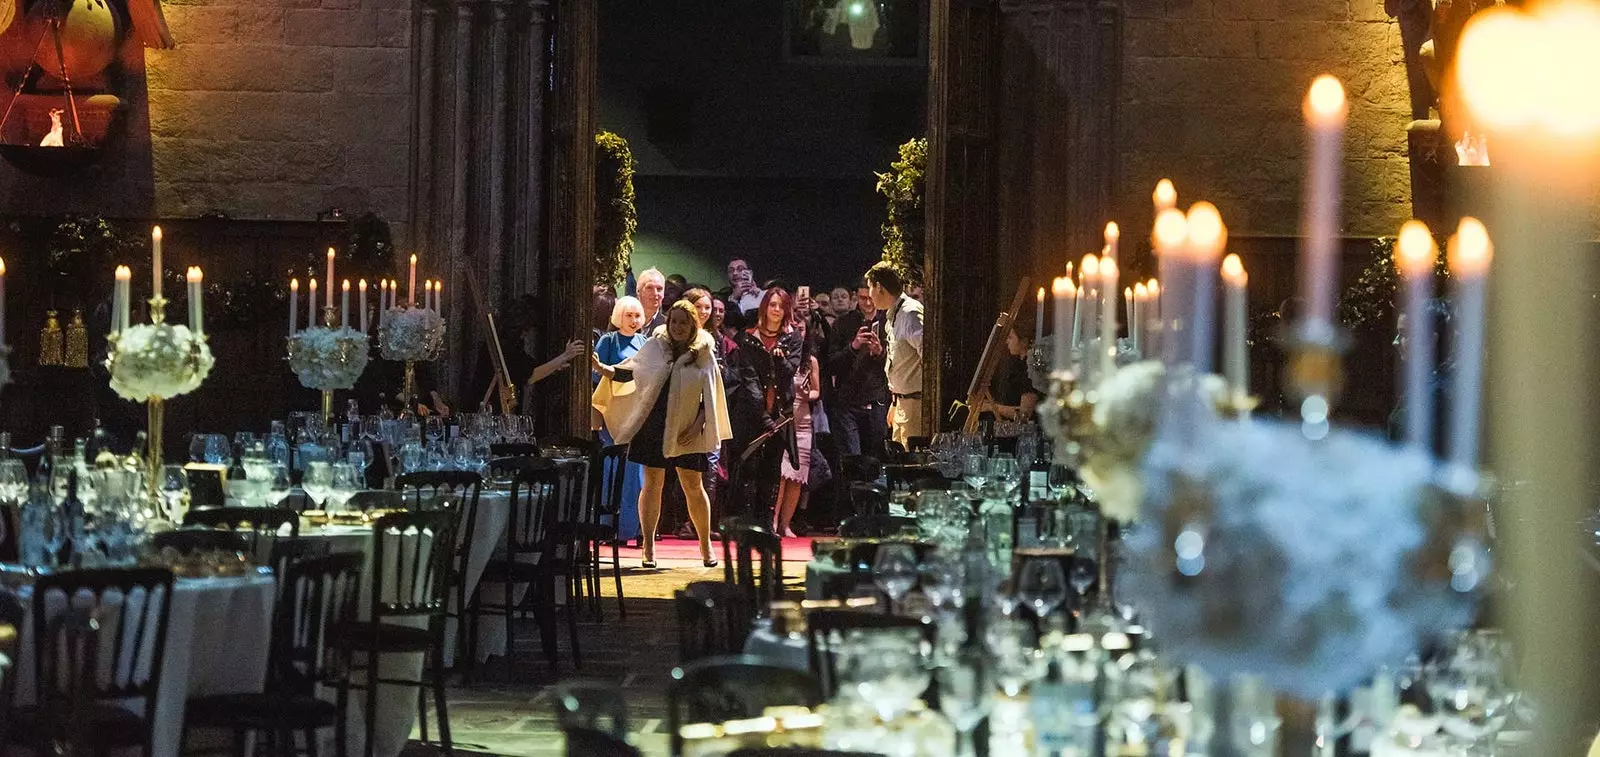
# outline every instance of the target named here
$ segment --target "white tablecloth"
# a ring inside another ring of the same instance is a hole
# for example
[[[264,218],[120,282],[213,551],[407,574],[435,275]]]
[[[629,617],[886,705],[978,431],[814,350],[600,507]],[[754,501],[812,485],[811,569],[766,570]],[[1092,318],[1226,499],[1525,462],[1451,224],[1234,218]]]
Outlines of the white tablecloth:
[[[153,751],[154,757],[177,757],[181,743],[186,700],[195,696],[262,691],[269,651],[276,582],[270,574],[242,577],[177,580],[173,590],[157,707]],[[27,607],[20,647],[17,698],[19,704],[30,704],[35,700],[31,589],[19,592]]]

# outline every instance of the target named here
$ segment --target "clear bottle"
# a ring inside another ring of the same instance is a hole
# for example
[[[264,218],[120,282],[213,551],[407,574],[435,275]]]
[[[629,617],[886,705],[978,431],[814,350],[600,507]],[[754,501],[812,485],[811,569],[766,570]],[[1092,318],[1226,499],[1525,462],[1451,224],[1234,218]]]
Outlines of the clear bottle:
[[[983,498],[979,511],[979,520],[984,537],[985,551],[990,564],[995,570],[1010,571],[1016,524],[1016,512],[1003,486],[991,482],[983,489]]]
[[[1074,690],[1067,680],[1059,663],[1053,659],[1048,663],[1046,675],[1029,686],[1029,717],[1033,728],[1034,756],[1039,757],[1062,757],[1066,755],[1088,754],[1087,745],[1079,743],[1073,715]]]
[[[116,469],[119,463],[116,454],[111,448],[110,437],[103,427],[97,426],[93,434],[92,446],[93,454],[93,468],[102,471]]]
[[[285,425],[283,421],[272,421],[268,438],[265,445],[265,453],[270,463],[289,466],[291,461],[291,450],[285,430]]]
[[[53,532],[58,526],[53,520],[57,511],[44,478],[37,478],[30,487],[29,494],[19,513],[20,532],[18,536],[19,558],[24,566],[33,569],[52,567],[53,555],[49,543]]]

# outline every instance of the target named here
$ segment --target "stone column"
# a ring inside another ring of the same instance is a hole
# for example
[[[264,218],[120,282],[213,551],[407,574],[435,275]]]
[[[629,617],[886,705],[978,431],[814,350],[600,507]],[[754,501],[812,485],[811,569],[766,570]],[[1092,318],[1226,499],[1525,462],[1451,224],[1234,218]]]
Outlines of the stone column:
[[[540,290],[548,326],[541,331],[541,348],[551,352],[567,339],[589,340],[594,262],[594,160],[595,100],[597,93],[597,0],[557,0],[555,17],[553,78],[550,126],[552,193],[549,200],[549,250],[545,284]],[[540,422],[545,433],[588,435],[590,411],[586,400],[591,391],[589,373],[581,367],[546,381],[540,392],[547,417]]]

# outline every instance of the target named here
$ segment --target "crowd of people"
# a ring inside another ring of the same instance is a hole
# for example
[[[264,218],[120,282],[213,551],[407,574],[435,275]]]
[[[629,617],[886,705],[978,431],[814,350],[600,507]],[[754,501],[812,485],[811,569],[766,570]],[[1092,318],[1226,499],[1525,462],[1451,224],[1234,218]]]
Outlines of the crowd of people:
[[[796,517],[810,495],[833,478],[841,455],[865,454],[880,458],[887,439],[902,443],[921,434],[923,305],[894,268],[875,264],[853,288],[838,286],[825,291],[773,281],[759,285],[746,260],[728,263],[726,285],[718,290],[649,268],[630,281],[627,296],[596,289],[593,362],[597,424],[605,443],[628,443],[630,461],[618,530],[631,539],[636,518],[645,567],[654,567],[654,544],[669,473],[675,476],[706,566],[716,565],[709,539],[711,501],[720,500],[731,513],[764,517],[778,534],[793,536]]]

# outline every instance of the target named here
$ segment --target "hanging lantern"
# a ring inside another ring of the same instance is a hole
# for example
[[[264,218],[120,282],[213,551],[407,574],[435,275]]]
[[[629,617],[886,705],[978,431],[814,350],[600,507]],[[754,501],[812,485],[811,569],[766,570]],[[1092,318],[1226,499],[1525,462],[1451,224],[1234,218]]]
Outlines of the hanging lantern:
[[[123,100],[109,92],[113,68],[130,24],[120,9],[108,0],[60,0],[33,4],[27,17],[17,20],[7,34],[28,52],[24,68],[9,72],[11,80],[17,82],[0,118],[0,155],[25,172],[43,176],[59,176],[73,173],[96,161],[120,111]]]
[[[40,342],[39,365],[44,366],[59,366],[64,364],[63,353],[63,333],[58,320],[57,310],[48,310],[46,323],[41,332]]]

